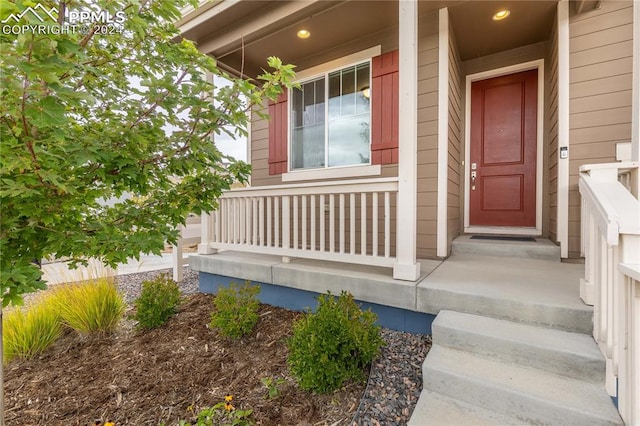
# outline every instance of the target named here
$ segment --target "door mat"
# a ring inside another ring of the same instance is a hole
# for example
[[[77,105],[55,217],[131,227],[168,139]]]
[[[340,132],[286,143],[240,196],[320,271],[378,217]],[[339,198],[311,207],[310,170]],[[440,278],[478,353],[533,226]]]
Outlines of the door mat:
[[[473,235],[470,239],[487,240],[507,241],[528,242],[536,242],[535,238],[531,237],[513,236],[503,236],[481,235]]]

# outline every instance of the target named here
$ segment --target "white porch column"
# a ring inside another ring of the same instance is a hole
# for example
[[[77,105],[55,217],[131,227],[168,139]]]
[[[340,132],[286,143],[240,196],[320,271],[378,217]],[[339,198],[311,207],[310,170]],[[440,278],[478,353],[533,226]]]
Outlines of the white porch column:
[[[399,141],[398,186],[396,230],[396,253],[397,261],[393,268],[393,278],[411,281],[417,280],[420,275],[420,264],[416,262],[417,222],[417,91],[417,45],[418,3],[414,0],[399,0]]]
[[[437,257],[448,257],[448,198],[448,170],[449,102],[449,20],[448,7],[439,9],[438,75],[438,118],[437,191]]]
[[[569,99],[570,73],[569,56],[570,52],[569,41],[569,0],[561,0],[557,7],[558,31],[558,148],[565,147],[569,150]],[[560,158],[560,148],[558,154],[557,203],[557,238],[560,245],[562,258],[568,258],[569,184],[569,158]]]

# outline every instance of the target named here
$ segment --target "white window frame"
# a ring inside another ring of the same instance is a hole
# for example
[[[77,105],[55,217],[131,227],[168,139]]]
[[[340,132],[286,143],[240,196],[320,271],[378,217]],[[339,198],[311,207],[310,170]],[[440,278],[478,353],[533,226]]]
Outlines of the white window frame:
[[[287,118],[288,122],[288,134],[287,139],[288,159],[288,172],[282,174],[282,182],[313,180],[332,178],[348,178],[353,177],[376,176],[381,174],[381,166],[369,164],[362,165],[358,164],[346,166],[336,166],[332,167],[326,166],[322,168],[292,170],[291,151],[292,119],[291,121],[292,103],[292,89],[289,89],[288,97],[289,101]],[[381,46],[380,45],[349,55],[345,56],[329,62],[297,72],[296,73],[296,82],[301,83],[308,81],[321,76],[325,78],[325,95],[328,90],[328,85],[326,80],[329,73],[341,69],[368,61],[372,58],[381,54]],[[327,148],[327,143],[325,139],[325,151]],[[328,102],[326,95],[324,103]],[[370,74],[373,68],[370,65]]]

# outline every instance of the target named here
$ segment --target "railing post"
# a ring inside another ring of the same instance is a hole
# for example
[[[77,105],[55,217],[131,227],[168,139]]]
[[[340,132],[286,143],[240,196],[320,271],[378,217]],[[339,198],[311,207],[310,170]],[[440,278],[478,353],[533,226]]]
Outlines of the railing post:
[[[213,254],[217,253],[217,250],[210,247],[210,242],[212,241],[213,233],[213,214],[203,212],[201,215],[201,242],[199,243],[197,248],[198,254]]]
[[[174,246],[173,244],[172,250],[173,260],[172,258],[173,270],[173,280],[176,282],[181,282],[183,279],[183,242],[182,233],[184,228],[183,224],[178,226],[179,236]]]

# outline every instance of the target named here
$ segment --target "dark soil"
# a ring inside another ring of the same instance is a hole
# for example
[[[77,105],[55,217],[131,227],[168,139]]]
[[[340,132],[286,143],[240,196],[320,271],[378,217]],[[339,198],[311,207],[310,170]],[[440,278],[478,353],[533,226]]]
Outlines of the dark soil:
[[[302,314],[261,304],[259,324],[249,336],[236,341],[223,338],[214,330],[208,328],[213,296],[200,294],[186,297],[178,314],[163,327],[147,332],[136,331],[131,320],[125,321],[119,331],[113,335],[85,338],[69,333],[44,355],[30,361],[15,361],[5,367],[5,417],[7,426],[46,425],[93,425],[96,420],[114,422],[118,425],[176,425],[180,419],[188,420],[201,409],[221,402],[227,394],[233,395],[233,403],[237,409],[253,409],[252,422],[259,425],[329,425],[348,424],[355,413],[366,384],[350,384],[340,391],[326,395],[318,395],[299,390],[286,365],[287,350],[285,342],[291,331],[292,322]],[[268,400],[263,378],[284,379],[277,397]]]

